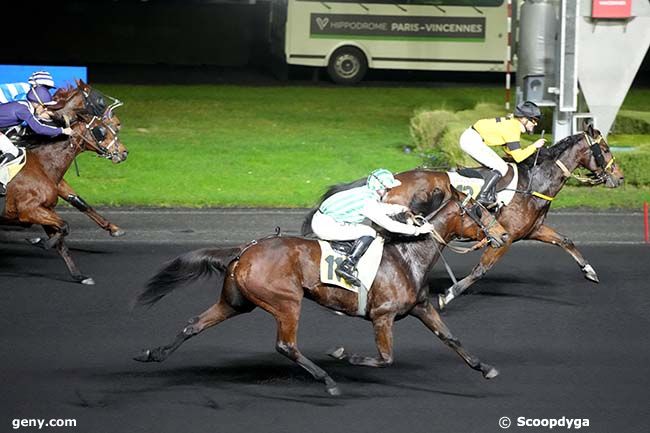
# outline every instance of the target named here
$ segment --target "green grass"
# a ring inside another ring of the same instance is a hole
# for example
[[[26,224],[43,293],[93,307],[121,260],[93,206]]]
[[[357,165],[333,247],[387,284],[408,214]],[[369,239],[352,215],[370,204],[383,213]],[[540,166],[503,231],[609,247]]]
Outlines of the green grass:
[[[117,110],[123,125],[121,137],[130,152],[127,162],[116,165],[87,153],[78,157],[82,177],[76,177],[72,169],[66,178],[85,199],[94,205],[192,206],[254,206],[299,207],[312,205],[327,186],[362,177],[374,168],[385,167],[393,171],[405,170],[421,165],[422,159],[415,153],[404,153],[404,147],[412,145],[409,133],[409,122],[415,110],[442,109],[451,111],[470,110],[478,103],[500,103],[503,98],[503,88],[392,88],[204,86],[97,86],[99,90],[125,101],[125,105]],[[628,97],[625,108],[637,112],[650,111],[650,91],[643,90],[639,96]],[[567,199],[576,196],[576,205],[600,205],[599,194],[566,191]],[[648,197],[648,190],[629,188],[625,193]],[[633,135],[635,143],[650,143],[649,135]],[[638,198],[620,201],[632,207]]]

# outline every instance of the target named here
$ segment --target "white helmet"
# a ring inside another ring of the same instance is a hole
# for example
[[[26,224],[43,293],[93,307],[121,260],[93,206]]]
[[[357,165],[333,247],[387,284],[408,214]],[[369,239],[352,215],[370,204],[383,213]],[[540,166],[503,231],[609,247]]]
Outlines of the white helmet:
[[[373,171],[367,179],[367,184],[368,188],[374,191],[393,188],[402,185],[400,181],[394,178],[393,174],[389,170],[381,168]]]
[[[46,71],[36,71],[29,77],[28,82],[31,86],[38,86],[40,85],[53,88],[56,87],[53,79],[50,73]]]

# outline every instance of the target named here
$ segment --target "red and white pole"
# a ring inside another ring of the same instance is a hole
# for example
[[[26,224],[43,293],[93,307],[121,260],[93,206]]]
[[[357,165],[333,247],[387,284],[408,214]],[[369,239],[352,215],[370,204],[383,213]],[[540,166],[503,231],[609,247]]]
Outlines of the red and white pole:
[[[645,242],[646,244],[650,244],[650,233],[649,227],[650,223],[648,220],[648,202],[644,200],[643,205],[643,226],[645,229]]]
[[[510,100],[511,78],[512,45],[513,38],[512,37],[512,0],[507,0],[507,46],[505,64],[506,77],[505,90],[505,108],[508,112],[510,109]]]

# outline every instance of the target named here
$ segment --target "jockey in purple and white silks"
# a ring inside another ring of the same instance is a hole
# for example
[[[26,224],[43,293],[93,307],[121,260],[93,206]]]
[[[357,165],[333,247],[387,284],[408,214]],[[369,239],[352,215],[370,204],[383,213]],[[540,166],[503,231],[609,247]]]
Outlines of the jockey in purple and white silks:
[[[356,276],[356,265],[377,235],[376,231],[370,225],[362,223],[367,219],[391,232],[415,236],[432,232],[432,226],[428,223],[418,226],[410,225],[399,222],[389,217],[410,210],[406,207],[401,205],[383,203],[381,200],[388,190],[401,184],[390,171],[383,169],[377,169],[370,174],[365,185],[336,193],[324,200],[319,209],[314,215],[311,222],[312,229],[315,235],[324,240],[356,240],[351,253],[337,268],[335,272],[352,284],[359,285],[360,282]]]
[[[50,120],[45,106],[53,104],[48,88],[55,86],[50,74],[44,71],[40,71],[30,75],[29,82],[32,87],[27,94],[27,101],[16,101],[0,104],[0,128],[10,127],[26,123],[36,134],[49,136],[68,135],[72,134],[71,128],[63,128],[51,126],[44,123],[39,119]],[[0,132],[0,168],[18,157],[22,154],[22,150],[15,146],[5,135]],[[0,184],[0,194],[5,193],[5,185]]]

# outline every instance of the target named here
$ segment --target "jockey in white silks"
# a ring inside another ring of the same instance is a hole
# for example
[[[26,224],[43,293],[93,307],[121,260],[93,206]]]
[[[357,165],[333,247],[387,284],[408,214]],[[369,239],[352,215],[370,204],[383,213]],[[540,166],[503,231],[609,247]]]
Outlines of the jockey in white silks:
[[[365,185],[336,193],[323,201],[318,210],[314,215],[311,222],[311,226],[315,235],[322,239],[344,241],[357,239],[349,256],[336,268],[336,274],[344,278],[353,285],[361,285],[356,275],[356,265],[377,235],[376,231],[368,224],[364,224],[364,220],[369,220],[391,232],[415,236],[432,232],[432,224],[426,223],[419,227],[399,222],[389,217],[410,210],[406,207],[401,205],[380,202],[388,190],[401,184],[390,171],[383,169],[377,169],[370,174]]]

